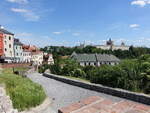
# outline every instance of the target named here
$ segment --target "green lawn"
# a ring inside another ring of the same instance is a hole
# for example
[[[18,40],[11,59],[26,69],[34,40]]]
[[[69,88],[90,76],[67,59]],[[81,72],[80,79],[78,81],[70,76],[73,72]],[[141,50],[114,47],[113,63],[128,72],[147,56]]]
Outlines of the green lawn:
[[[21,77],[21,76],[16,75],[12,73],[14,71],[11,69],[6,69],[2,71],[2,74],[0,74],[0,83],[4,83],[6,85],[6,89],[7,93],[10,97],[13,103],[14,108],[19,109],[17,110],[22,111],[29,108],[34,107],[42,103],[46,97],[46,95],[42,87],[38,84],[31,81],[30,79]],[[14,70],[20,70],[24,71],[28,68],[18,68],[16,69]]]

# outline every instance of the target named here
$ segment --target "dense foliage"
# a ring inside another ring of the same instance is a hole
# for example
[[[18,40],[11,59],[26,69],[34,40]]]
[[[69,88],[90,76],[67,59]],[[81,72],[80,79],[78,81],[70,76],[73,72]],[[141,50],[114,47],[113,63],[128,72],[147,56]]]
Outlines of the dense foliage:
[[[61,46],[63,47],[55,46],[47,46],[49,47],[42,48],[40,49],[46,52],[51,53],[53,54],[55,59],[56,59],[60,56],[63,56],[70,55],[74,52],[79,53],[98,53],[105,54],[103,53],[108,54],[112,54],[116,56],[121,59],[126,59],[137,58],[142,55],[145,54],[150,54],[150,49],[145,47],[135,47],[131,46],[128,52],[128,50],[123,51],[121,50],[117,50],[111,51],[113,50],[106,50],[98,49],[95,47],[91,46],[87,46],[84,48],[74,47],[70,48],[72,47],[65,47]]]
[[[63,62],[59,63],[54,64],[56,65],[49,66],[49,70],[50,69],[52,73],[60,75],[70,76],[82,78],[89,80],[94,83],[100,84],[112,87],[125,89],[128,90],[139,92],[143,92],[149,94],[150,94],[150,55],[143,55],[135,59],[130,59],[122,60],[120,64],[115,66],[104,65],[99,67],[95,67],[89,66],[83,67],[79,66],[76,62],[70,59],[63,60]]]
[[[0,73],[0,83],[4,83],[6,86],[6,90],[10,97],[12,101],[14,108],[18,109],[20,111],[34,107],[42,103],[46,97],[45,93],[42,87],[36,83],[33,83],[30,79],[26,78],[24,78],[20,76],[13,74],[12,69],[6,69],[6,71],[5,69],[1,75]]]

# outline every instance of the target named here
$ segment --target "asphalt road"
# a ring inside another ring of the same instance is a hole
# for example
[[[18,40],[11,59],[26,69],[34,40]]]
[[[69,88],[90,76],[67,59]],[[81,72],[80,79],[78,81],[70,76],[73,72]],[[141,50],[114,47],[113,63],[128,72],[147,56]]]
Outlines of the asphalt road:
[[[113,101],[118,101],[123,100],[123,99],[109,95],[93,91],[82,88],[75,86],[71,86],[73,85],[66,84],[62,82],[58,81],[48,78],[45,77],[38,73],[32,73],[34,74],[29,74],[28,77],[35,82],[36,82],[42,85],[46,92],[48,97],[53,99],[53,103],[52,108],[54,111],[57,111],[59,108],[64,107],[70,104],[81,100],[91,96],[98,96],[110,99]]]

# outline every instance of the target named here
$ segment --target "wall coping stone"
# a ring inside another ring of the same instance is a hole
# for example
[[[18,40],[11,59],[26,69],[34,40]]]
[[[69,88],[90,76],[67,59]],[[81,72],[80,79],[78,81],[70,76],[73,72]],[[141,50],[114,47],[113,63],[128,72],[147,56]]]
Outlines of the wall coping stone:
[[[129,91],[122,89],[117,88],[113,88],[101,85],[102,84],[98,84],[90,83],[86,82],[72,79],[64,77],[60,75],[56,75],[47,73],[44,73],[43,76],[56,80],[66,83],[71,85],[76,86],[87,89],[92,90],[94,91],[103,93],[108,94],[110,95],[119,97],[127,99],[141,103],[145,104],[150,105],[150,95],[147,95],[143,93],[138,93]]]

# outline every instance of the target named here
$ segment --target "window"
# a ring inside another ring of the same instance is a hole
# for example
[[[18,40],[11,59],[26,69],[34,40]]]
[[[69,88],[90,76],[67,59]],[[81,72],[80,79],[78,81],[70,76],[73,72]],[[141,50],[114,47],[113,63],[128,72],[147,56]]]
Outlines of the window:
[[[7,41],[5,41],[5,46],[7,43]]]
[[[17,45],[16,48],[17,50]]]
[[[10,51],[10,55],[12,56],[12,51]]]
[[[11,48],[11,44],[9,44],[9,48]]]
[[[17,55],[18,57],[18,52]]]
[[[6,51],[7,51],[6,47],[5,50]]]
[[[9,40],[11,40],[11,37],[9,35]]]

